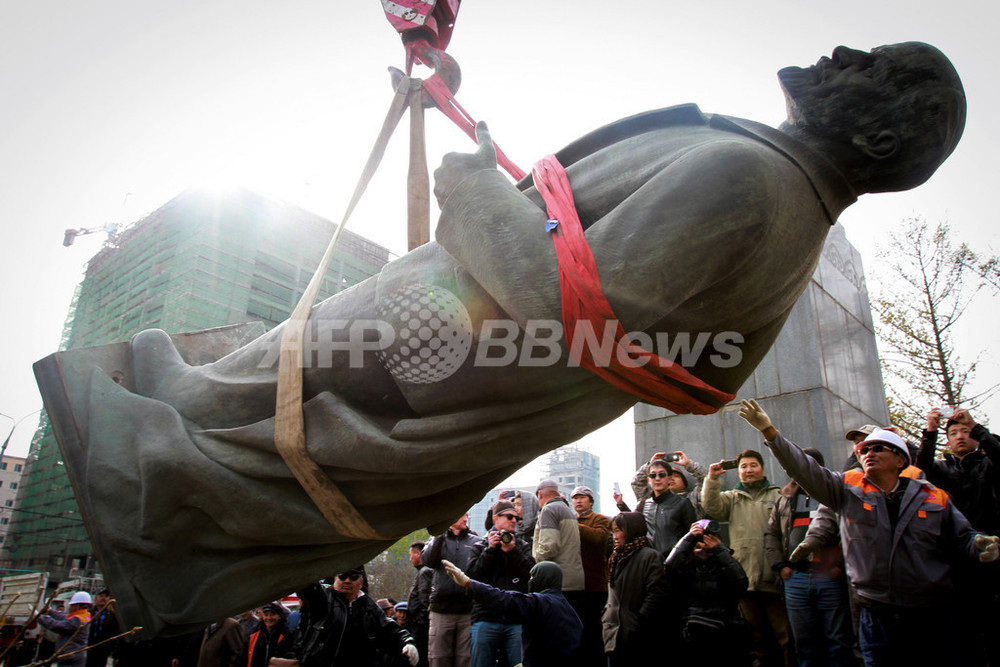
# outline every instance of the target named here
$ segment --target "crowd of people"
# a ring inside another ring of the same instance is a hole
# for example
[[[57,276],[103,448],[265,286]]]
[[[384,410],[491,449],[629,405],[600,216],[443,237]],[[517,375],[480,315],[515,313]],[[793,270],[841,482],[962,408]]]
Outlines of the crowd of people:
[[[291,612],[278,601],[212,624],[196,634],[171,640],[115,641],[120,632],[109,591],[74,594],[65,613],[49,611],[37,620],[52,642],[45,655],[61,655],[56,664],[73,666],[270,667],[378,666],[493,667],[581,665],[628,666],[668,651],[672,659],[731,665],[1000,665],[1000,650],[989,634],[1000,616],[999,538],[1000,442],[965,410],[930,410],[920,448],[907,443],[892,427],[861,426],[845,434],[854,447],[841,471],[830,471],[818,449],[798,447],[781,434],[757,401],[742,401],[739,415],[762,433],[765,443],[792,480],[781,489],[767,480],[762,453],[747,448],[733,460],[701,466],[681,451],[657,453],[637,471],[632,485],[638,504],[631,509],[616,490],[617,515],[609,518],[594,511],[594,491],[582,485],[564,497],[553,479],[540,481],[534,494],[503,490],[489,510],[482,537],[469,527],[465,513],[443,533],[409,546],[415,573],[404,600],[374,597],[362,564],[298,591],[302,609]],[[948,450],[943,458],[935,457],[942,421]],[[722,490],[722,478],[731,469],[739,478],[733,489]]]
[[[798,447],[780,434],[757,401],[742,401],[739,415],[763,434],[764,442],[792,480],[782,488],[768,481],[763,454],[747,448],[734,459],[702,466],[681,451],[656,453],[638,469],[632,486],[639,504],[631,509],[616,490],[617,516],[605,517],[593,512],[593,491],[580,486],[563,498],[553,480],[543,480],[535,490],[540,509],[531,536],[516,530],[519,509],[501,497],[492,508],[485,538],[470,534],[465,517],[422,549],[424,566],[437,578],[430,595],[446,590],[450,599],[473,604],[468,613],[452,607],[451,614],[469,616],[469,634],[439,636],[434,615],[429,620],[429,665],[627,665],[669,654],[671,660],[731,665],[1000,665],[1000,651],[989,635],[1000,613],[998,555],[1000,442],[965,410],[930,410],[920,448],[906,442],[894,427],[861,426],[846,433],[852,452],[840,470],[828,470],[820,450]],[[944,426],[947,454],[937,459],[938,431]],[[730,469],[739,477],[732,489],[722,490],[722,479]],[[520,661],[514,638],[521,625]]]

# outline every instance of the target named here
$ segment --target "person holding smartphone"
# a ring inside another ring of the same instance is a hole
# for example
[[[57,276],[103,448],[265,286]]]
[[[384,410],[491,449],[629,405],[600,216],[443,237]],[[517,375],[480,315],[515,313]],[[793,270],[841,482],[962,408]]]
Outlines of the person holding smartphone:
[[[667,480],[669,489],[674,493],[687,499],[693,505],[697,518],[705,518],[701,508],[700,497],[702,483],[709,470],[701,463],[692,461],[683,451],[678,450],[671,453],[656,452],[649,461],[664,460],[671,464],[671,473]],[[631,483],[631,487],[638,503],[652,497],[652,490],[649,485],[648,476],[649,462],[642,465],[636,472]],[[619,510],[624,512],[631,511],[630,507],[626,504],[619,488],[616,487],[613,495]]]

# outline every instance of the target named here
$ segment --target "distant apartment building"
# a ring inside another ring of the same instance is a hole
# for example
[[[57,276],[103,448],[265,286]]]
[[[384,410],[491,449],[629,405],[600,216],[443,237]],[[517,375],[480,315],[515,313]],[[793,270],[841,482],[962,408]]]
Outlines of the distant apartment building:
[[[4,455],[0,460],[0,542],[4,538],[13,519],[15,501],[21,481],[26,458]]]
[[[541,479],[553,479],[558,483],[560,492],[569,500],[573,489],[578,486],[587,486],[599,495],[600,482],[600,457],[584,450],[576,444],[568,444],[553,451],[546,457]],[[469,509],[469,527],[480,535],[484,534],[486,517],[489,509],[496,501],[503,490],[514,490],[534,496],[537,484],[519,487],[503,486],[491,490],[478,502]],[[594,511],[600,513],[600,497],[595,497]]]
[[[143,329],[160,328],[171,334],[255,321],[269,329],[287,319],[317,267],[336,226],[330,221],[294,206],[277,202],[244,189],[222,194],[189,189],[121,233],[89,261],[67,318],[60,350],[126,341]],[[73,574],[87,577],[98,568],[53,434],[44,415],[26,461],[26,477],[20,485],[8,539],[4,543],[4,559],[11,567],[49,571],[56,582]],[[318,297],[324,299],[377,273],[389,261],[388,249],[347,230],[341,236]]]
[[[576,444],[570,444],[559,448],[550,453],[545,464],[543,478],[552,479],[558,483],[560,492],[569,500],[573,489],[578,486],[587,486],[596,494],[594,507],[594,511],[600,513],[600,457],[581,448]]]

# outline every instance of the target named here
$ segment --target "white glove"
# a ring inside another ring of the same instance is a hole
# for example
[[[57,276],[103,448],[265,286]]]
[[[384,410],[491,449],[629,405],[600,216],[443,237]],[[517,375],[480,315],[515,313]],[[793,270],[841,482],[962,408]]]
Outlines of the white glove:
[[[441,562],[444,566],[448,575],[459,585],[464,588],[468,586],[470,579],[463,571],[448,560],[442,560]]]
[[[760,406],[756,400],[751,399],[741,401],[738,415],[745,420],[758,431],[763,432],[772,427],[773,425],[768,415]]]
[[[974,540],[975,547],[979,552],[979,560],[982,562],[991,562],[1000,558],[1000,548],[997,547],[1000,542],[1000,537],[977,534]]]
[[[412,667],[418,665],[419,657],[418,651],[413,644],[405,644],[402,650],[402,654],[407,660]]]

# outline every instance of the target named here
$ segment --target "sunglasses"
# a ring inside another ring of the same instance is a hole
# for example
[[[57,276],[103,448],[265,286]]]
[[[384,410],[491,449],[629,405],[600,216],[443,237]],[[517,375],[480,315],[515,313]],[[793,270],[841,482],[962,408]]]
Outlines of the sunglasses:
[[[356,581],[360,579],[362,575],[358,573],[342,573],[336,575],[336,579],[337,578],[344,581]]]
[[[501,517],[510,520],[516,521],[520,518],[515,514],[499,514],[496,516]]]
[[[663,478],[668,477],[670,473],[664,472],[656,472],[652,473],[649,473],[648,476],[651,479]]]
[[[856,451],[859,456],[863,456],[870,452],[879,453],[884,451],[894,453],[894,448],[888,445],[880,443],[875,443],[873,444],[860,446],[856,447]]]

